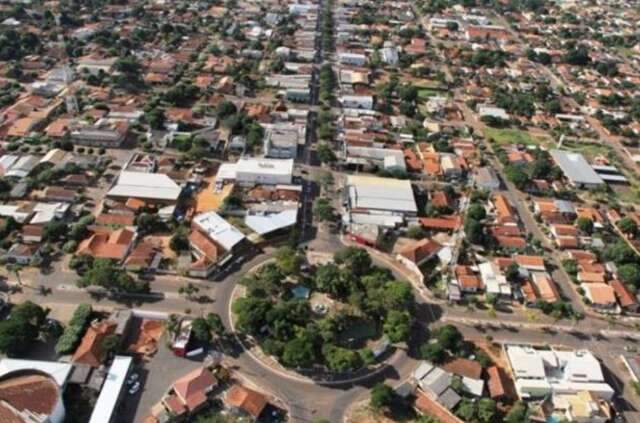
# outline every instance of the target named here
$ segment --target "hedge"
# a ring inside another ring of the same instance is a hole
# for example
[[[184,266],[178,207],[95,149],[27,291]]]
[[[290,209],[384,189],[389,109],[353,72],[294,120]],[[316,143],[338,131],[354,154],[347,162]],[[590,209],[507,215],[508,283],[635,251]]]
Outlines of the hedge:
[[[59,339],[55,347],[56,352],[59,354],[68,354],[75,350],[75,349],[86,329],[89,323],[92,310],[91,305],[87,304],[80,304],[75,310],[72,318]]]

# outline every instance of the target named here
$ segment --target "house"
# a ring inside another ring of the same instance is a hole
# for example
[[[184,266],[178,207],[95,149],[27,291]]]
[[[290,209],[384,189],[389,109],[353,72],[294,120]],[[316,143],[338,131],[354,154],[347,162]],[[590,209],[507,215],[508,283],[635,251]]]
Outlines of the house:
[[[512,292],[511,286],[504,275],[495,262],[490,261],[488,262],[480,263],[478,266],[481,278],[487,294],[495,295],[499,297],[511,298]]]
[[[516,255],[514,257],[515,262],[521,267],[527,270],[532,271],[544,272],[546,269],[544,259],[544,257],[540,256]]]
[[[41,242],[43,238],[44,232],[43,226],[39,225],[24,225],[22,228],[22,241],[26,243],[37,243]]]
[[[419,218],[420,225],[424,228],[428,230],[441,231],[445,231],[450,232],[458,230],[462,225],[462,220],[461,216],[457,215],[443,215],[443,216],[431,218]]]
[[[339,101],[343,108],[350,109],[357,109],[372,110],[374,105],[374,100],[372,96],[368,95],[344,95],[339,98]]]
[[[613,280],[608,283],[613,289],[616,297],[621,308],[625,311],[633,313],[637,313],[639,309],[639,304],[636,295],[624,285],[621,281],[617,280]]]
[[[230,408],[235,414],[248,415],[255,419],[258,419],[269,402],[266,397],[262,394],[236,383],[228,390],[223,400],[226,406]]]
[[[119,261],[123,261],[131,249],[136,233],[130,230],[123,228],[111,231],[109,228],[95,227],[90,228],[94,232],[86,239],[81,241],[76,252],[77,255],[88,255],[97,258],[111,259]]]
[[[618,305],[614,289],[605,283],[584,283],[580,285],[585,290],[585,297],[591,302],[591,306],[598,311],[605,313],[618,313]]]
[[[40,245],[15,243],[9,249],[2,257],[2,259],[9,263],[14,263],[22,265],[29,265],[34,262],[34,260],[40,257],[39,252]]]
[[[520,399],[527,400],[565,394],[572,394],[586,390],[592,392],[596,397],[607,401],[611,399],[616,392],[606,383],[599,360],[590,352],[586,350],[576,350],[572,351],[549,349],[538,349],[532,346],[515,344],[506,344],[504,348],[515,383],[516,391]]]
[[[80,127],[70,131],[71,141],[75,144],[92,147],[119,148],[123,143],[127,136],[129,131],[129,124],[125,121],[109,121],[104,119],[100,119],[94,124],[90,126]]]
[[[485,189],[491,191],[498,190],[501,185],[500,179],[499,179],[497,174],[493,168],[485,167],[479,167],[474,169],[473,175],[473,179],[475,184],[477,188]]]
[[[338,54],[338,58],[339,62],[343,65],[349,65],[354,66],[361,67],[365,66],[367,62],[367,58],[365,54],[355,53],[344,52]]]
[[[495,194],[492,199],[493,206],[496,214],[497,222],[502,225],[517,225],[518,219],[517,215],[513,209],[510,203],[504,195],[500,194]]]
[[[490,397],[497,401],[501,401],[506,399],[509,397],[507,389],[507,377],[504,372],[500,367],[494,365],[490,367],[486,370],[488,382],[487,384]]]
[[[162,400],[163,405],[168,409],[172,416],[182,416],[188,413],[192,413],[197,411],[207,404],[209,399],[208,395],[218,383],[217,380],[210,370],[204,367],[200,367],[188,373],[174,382],[168,394]]]
[[[421,275],[420,266],[432,258],[442,249],[442,245],[430,238],[425,238],[415,242],[401,250],[396,257],[396,259],[415,272]]]
[[[586,390],[575,393],[555,395],[552,401],[553,413],[563,415],[566,421],[580,423],[605,423],[611,421],[612,413],[609,403],[597,397],[592,393]]]
[[[531,275],[531,280],[536,293],[539,300],[549,303],[555,303],[560,301],[561,297],[558,289],[556,284],[547,272],[533,272]]]
[[[75,191],[63,188],[61,187],[49,186],[44,189],[42,198],[44,201],[61,202],[66,202],[73,203],[75,200],[77,192]]]
[[[455,269],[456,280],[460,290],[465,293],[473,293],[477,292],[483,288],[482,282],[480,278],[475,274],[474,274],[469,266],[457,265]]]
[[[115,333],[117,324],[109,320],[104,320],[99,322],[93,322],[89,327],[72,357],[72,363],[85,364],[95,368],[100,367],[105,359],[105,352],[102,345],[106,337]]]

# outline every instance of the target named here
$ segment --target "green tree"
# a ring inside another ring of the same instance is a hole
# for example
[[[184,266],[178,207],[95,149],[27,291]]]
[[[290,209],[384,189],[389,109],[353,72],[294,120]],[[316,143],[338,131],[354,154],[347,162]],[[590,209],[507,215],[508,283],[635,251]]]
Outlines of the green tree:
[[[517,401],[513,406],[510,411],[504,418],[505,423],[529,423],[528,412],[528,408],[527,404],[521,401]]]
[[[454,326],[450,324],[441,327],[434,331],[434,336],[438,341],[446,350],[453,351],[457,351],[460,347],[463,341],[463,337],[459,330]]]
[[[513,165],[507,165],[505,168],[505,172],[507,177],[517,188],[521,190],[525,188],[529,182],[529,177],[525,171],[519,166]]]
[[[496,402],[489,398],[481,398],[478,403],[478,410],[477,408],[478,419],[483,423],[489,423],[493,422],[497,415],[497,409]]]
[[[486,216],[486,211],[483,205],[478,203],[472,203],[469,207],[468,211],[467,212],[467,217],[471,219],[479,221],[484,219]]]
[[[67,235],[69,229],[67,225],[63,222],[58,220],[54,220],[44,225],[43,230],[43,238],[47,241],[51,242],[55,242],[63,238]]]
[[[297,251],[287,245],[278,249],[275,253],[276,264],[282,273],[286,275],[297,275],[300,271],[300,269],[303,263],[303,258]]]
[[[193,319],[191,328],[195,339],[203,343],[209,343],[211,340],[211,332],[210,328],[206,319],[201,317]]]
[[[313,213],[319,221],[330,221],[334,219],[334,209],[329,199],[325,198],[318,198],[314,203],[313,209]]]
[[[313,340],[309,335],[305,334],[303,336],[293,339],[285,344],[283,353],[282,354],[282,361],[285,366],[299,368],[309,368],[318,362]]]
[[[110,357],[115,354],[116,354],[120,346],[121,339],[119,335],[114,334],[110,334],[103,339],[100,345],[101,350],[106,356]]]
[[[329,369],[333,371],[340,372],[352,371],[361,367],[363,363],[359,354],[355,351],[348,349],[335,346],[335,345],[328,344],[323,347],[322,351],[326,362]]]
[[[383,383],[378,383],[372,388],[371,392],[371,396],[370,403],[371,407],[377,410],[380,410],[391,405],[395,398],[395,393],[392,388],[388,385]]]
[[[592,234],[594,228],[594,224],[592,220],[586,217],[579,217],[576,222],[577,226],[579,230],[588,235]]]
[[[85,273],[77,283],[78,286],[84,288],[91,286],[98,286],[104,288],[113,293],[145,293],[149,291],[149,285],[145,282],[137,282],[124,270],[116,266],[111,260],[105,259],[96,259],[91,266]]]
[[[632,285],[637,287],[640,286],[640,265],[633,263],[628,263],[622,265],[618,267],[618,275],[620,279],[623,283]]]
[[[405,311],[390,310],[385,319],[383,326],[384,333],[388,336],[391,342],[395,343],[408,341],[410,335],[411,321],[411,317],[409,313]]]
[[[371,270],[372,263],[371,258],[366,250],[356,247],[344,247],[336,252],[334,255],[334,261],[338,264],[350,269],[356,276],[364,275]]]
[[[477,411],[476,404],[468,398],[463,398],[456,408],[455,414],[465,422],[472,422],[475,420]]]
[[[226,333],[226,329],[219,315],[215,313],[208,313],[206,317],[206,321],[209,328],[211,332],[215,335],[219,337],[223,337]]]
[[[178,253],[185,251],[188,251],[190,243],[187,234],[187,230],[181,226],[174,234],[170,240],[169,247],[174,251]]]
[[[317,155],[319,160],[323,163],[331,163],[336,162],[337,158],[335,154],[329,145],[325,143],[320,143],[317,148]]]
[[[258,334],[263,326],[267,324],[266,317],[267,313],[272,309],[272,305],[270,301],[262,298],[245,297],[237,299],[233,304],[232,307],[233,312],[237,315],[237,328],[242,332],[254,335]]]
[[[465,235],[468,241],[473,244],[479,245],[483,244],[485,239],[484,232],[484,228],[483,224],[476,220],[472,219],[467,219],[464,225],[464,229]]]
[[[420,355],[423,359],[431,362],[437,364],[442,363],[446,359],[447,355],[446,351],[437,341],[432,343],[426,343],[420,346]]]
[[[318,266],[316,270],[314,279],[317,289],[330,295],[337,298],[341,298],[347,295],[347,287],[341,277],[339,268],[333,263],[326,263]]]
[[[604,250],[604,257],[606,260],[610,260],[614,261],[618,265],[635,261],[638,259],[635,253],[628,245],[624,240],[620,239],[618,241]]]
[[[419,225],[413,225],[408,228],[406,233],[407,237],[414,239],[420,239],[425,238],[426,234],[423,228]]]
[[[623,217],[625,218],[620,219],[617,223],[618,228],[624,233],[633,237],[635,237],[638,231],[638,226],[636,222],[632,218],[628,217]]]

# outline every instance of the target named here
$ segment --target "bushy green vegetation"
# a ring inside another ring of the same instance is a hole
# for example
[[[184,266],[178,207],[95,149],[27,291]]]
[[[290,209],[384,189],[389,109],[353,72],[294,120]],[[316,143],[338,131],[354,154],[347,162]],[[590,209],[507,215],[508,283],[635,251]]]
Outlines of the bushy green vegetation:
[[[393,342],[403,342],[409,340],[414,304],[413,294],[409,283],[395,280],[389,271],[372,265],[371,259],[365,250],[349,247],[336,252],[333,263],[319,265],[310,277],[301,276],[299,270],[303,260],[294,258],[298,253],[288,248],[276,254],[276,262],[264,266],[255,274],[246,276],[240,281],[247,288],[247,295],[233,302],[233,310],[237,318],[236,325],[239,331],[256,337],[265,352],[276,357],[286,366],[294,368],[309,368],[319,363],[334,371],[341,372],[357,369],[373,361],[372,352],[363,346],[364,341],[384,334]],[[315,317],[307,300],[294,298],[290,289],[300,283],[327,295],[344,306],[339,310]]]
[[[72,317],[60,338],[59,338],[54,350],[59,354],[68,354],[74,351],[77,346],[89,323],[92,311],[90,304],[80,304],[76,309]]]

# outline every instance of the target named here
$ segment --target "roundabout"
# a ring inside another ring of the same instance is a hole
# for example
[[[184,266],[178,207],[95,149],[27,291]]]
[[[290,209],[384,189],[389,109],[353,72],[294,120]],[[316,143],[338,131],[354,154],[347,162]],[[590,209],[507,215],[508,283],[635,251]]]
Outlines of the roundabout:
[[[352,403],[366,398],[371,387],[377,383],[385,381],[393,385],[398,385],[407,379],[418,363],[404,348],[396,348],[374,367],[360,373],[353,373],[337,378],[312,378],[285,367],[265,354],[245,336],[237,332],[237,327],[232,308],[234,300],[243,294],[244,286],[239,283],[243,276],[254,273],[267,264],[275,261],[273,249],[268,249],[244,264],[236,267],[223,279],[219,281],[218,294],[214,307],[223,319],[225,325],[233,335],[238,347],[237,353],[228,356],[224,359],[231,367],[288,404],[291,421],[311,421],[320,416],[334,422],[342,421],[345,412]],[[385,264],[373,257],[373,261],[377,266]]]

